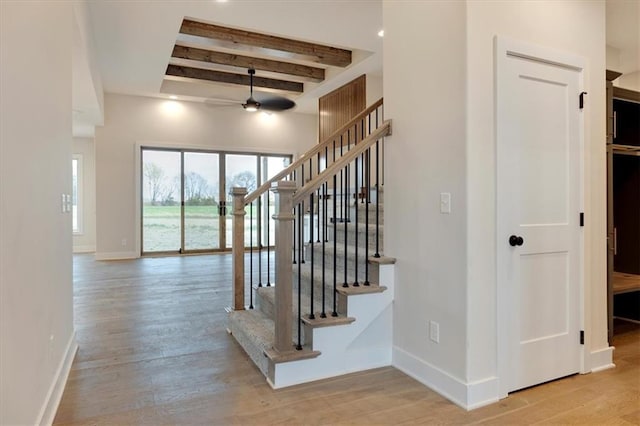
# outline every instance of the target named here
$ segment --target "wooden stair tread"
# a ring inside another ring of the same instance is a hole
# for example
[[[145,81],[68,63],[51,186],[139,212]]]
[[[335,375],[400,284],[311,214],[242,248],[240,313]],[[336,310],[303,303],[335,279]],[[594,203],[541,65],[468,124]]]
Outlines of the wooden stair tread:
[[[380,265],[384,265],[395,264],[396,262],[396,258],[382,255],[379,257],[371,256],[368,258],[368,262],[371,263],[376,263]]]
[[[387,290],[387,287],[374,284],[367,286],[361,284],[357,288],[352,285],[348,287],[344,287],[340,286],[341,287],[336,288],[336,291],[341,294],[348,296],[355,295],[370,294],[381,293]]]
[[[329,312],[325,318],[321,318],[319,312],[315,314],[315,319],[309,319],[308,315],[303,315],[302,322],[314,328],[328,327],[331,326],[345,325],[353,323],[357,319],[353,317],[346,317],[342,315],[333,318]]]
[[[318,357],[322,353],[319,351],[314,351],[307,348],[303,348],[302,350],[296,350],[294,345],[292,345],[291,351],[284,352],[280,352],[272,348],[266,349],[264,351],[264,355],[268,358],[274,363],[280,363],[297,361],[306,359],[310,359]]]

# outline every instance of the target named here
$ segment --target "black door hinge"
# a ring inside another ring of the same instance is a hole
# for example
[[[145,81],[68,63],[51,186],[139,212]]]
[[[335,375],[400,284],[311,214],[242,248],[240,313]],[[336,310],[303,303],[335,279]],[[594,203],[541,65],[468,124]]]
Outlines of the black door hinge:
[[[581,211],[580,216],[579,222],[581,227],[584,227],[584,213],[582,212]]]
[[[581,330],[580,333],[580,338],[579,340],[581,345],[584,345],[584,330]]]
[[[585,95],[588,93],[583,91],[583,92],[580,93],[579,98],[579,108],[582,109],[584,108],[584,95]]]

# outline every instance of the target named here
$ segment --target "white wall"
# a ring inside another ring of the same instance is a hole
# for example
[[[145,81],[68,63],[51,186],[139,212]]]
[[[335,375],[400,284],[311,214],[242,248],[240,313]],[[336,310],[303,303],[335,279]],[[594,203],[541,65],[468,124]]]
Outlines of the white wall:
[[[94,252],[96,245],[96,206],[95,183],[95,144],[93,138],[83,138],[73,137],[73,154],[81,155],[82,161],[82,174],[83,174],[81,203],[82,229],[80,234],[73,234],[73,249],[74,253],[89,252]]]
[[[586,58],[585,89],[588,93],[585,135],[585,212],[586,216],[585,293],[587,354],[606,350],[604,358],[610,355],[606,338],[605,229],[605,84],[605,20],[604,1],[550,1],[384,2],[384,78],[385,117],[393,120],[393,135],[387,142],[385,203],[394,206],[385,211],[385,251],[396,258],[396,295],[394,313],[394,364],[465,406],[472,406],[497,397],[495,164],[493,39],[496,34],[577,54]],[[452,193],[452,214],[443,216],[438,211],[440,191]],[[428,341],[428,320],[440,322],[440,344]],[[588,354],[585,369],[591,369]]]
[[[386,139],[385,156],[385,253],[398,259],[396,265],[394,313],[394,364],[413,375],[433,383],[442,380],[464,381],[466,357],[466,296],[467,274],[466,249],[467,233],[466,229],[465,76],[465,3],[448,1],[406,2],[386,1],[383,6],[384,26],[384,76],[385,118],[393,120],[393,136]],[[451,193],[452,213],[444,216],[439,209],[441,192]],[[428,323],[432,319],[440,324],[440,344],[429,340]]]
[[[382,76],[370,74],[366,74],[366,105],[367,107],[371,105],[378,100],[383,97],[383,81]]]
[[[584,89],[588,94],[585,118],[585,271],[587,306],[589,316],[586,320],[588,349],[595,350],[607,347],[606,312],[606,252],[605,143],[605,17],[604,2],[600,1],[568,1],[511,2],[499,1],[467,2],[467,67],[468,101],[467,108],[468,208],[468,298],[469,302],[467,324],[468,341],[467,380],[473,382],[496,375],[496,260],[495,161],[493,40],[496,34],[576,54],[586,58],[589,67],[584,74]]]
[[[135,257],[139,255],[135,242],[139,237],[136,233],[136,188],[135,166],[136,144],[195,148],[215,150],[265,152],[299,155],[303,153],[317,142],[317,118],[313,115],[288,112],[270,115],[246,113],[238,106],[214,106],[198,103],[166,100],[134,96],[107,94],[105,98],[105,126],[96,128],[96,254],[97,258],[118,258]],[[121,244],[124,238],[127,242],[126,246]]]
[[[0,94],[0,320],[0,425],[32,424],[51,421],[57,392],[54,386],[69,347],[72,355],[74,350],[72,315],[71,213],[61,213],[61,194],[71,194],[71,77],[72,7],[70,2],[2,2],[0,6]]]

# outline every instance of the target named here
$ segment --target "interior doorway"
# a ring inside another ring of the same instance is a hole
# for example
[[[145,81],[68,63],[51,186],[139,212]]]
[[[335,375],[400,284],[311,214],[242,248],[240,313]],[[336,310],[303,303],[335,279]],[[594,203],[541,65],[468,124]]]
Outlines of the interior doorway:
[[[583,243],[580,221],[582,206],[582,155],[583,149],[582,112],[577,101],[582,88],[583,68],[580,59],[507,39],[497,38],[496,94],[497,120],[497,193],[498,363],[501,395],[579,372],[581,364],[580,315],[582,295]]]

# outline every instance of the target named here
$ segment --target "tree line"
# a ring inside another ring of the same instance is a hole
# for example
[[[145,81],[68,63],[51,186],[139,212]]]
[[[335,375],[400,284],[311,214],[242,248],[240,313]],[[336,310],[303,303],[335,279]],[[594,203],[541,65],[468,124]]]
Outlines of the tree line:
[[[144,199],[146,204],[157,206],[171,206],[179,204],[180,180],[178,176],[170,178],[162,167],[152,162],[145,162],[143,166],[144,184]],[[193,206],[204,205],[218,205],[215,193],[217,189],[212,187],[203,176],[195,172],[191,172],[184,175],[184,199],[185,205]],[[227,178],[228,188],[239,187],[246,187],[249,192],[257,188],[255,174],[249,171],[244,171]]]

